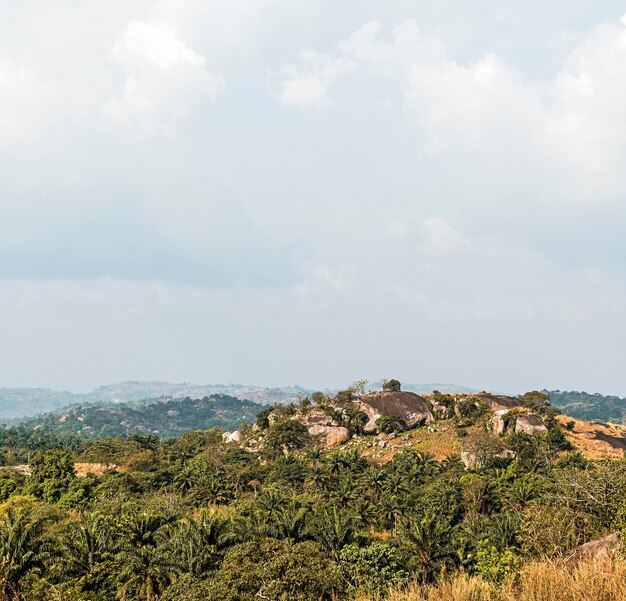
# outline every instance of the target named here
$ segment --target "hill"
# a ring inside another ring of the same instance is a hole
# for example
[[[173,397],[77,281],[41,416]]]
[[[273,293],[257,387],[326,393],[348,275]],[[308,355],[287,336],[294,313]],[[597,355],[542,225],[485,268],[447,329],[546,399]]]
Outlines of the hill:
[[[76,393],[40,388],[0,388],[0,420],[11,420],[34,416],[78,404],[133,402],[148,399],[169,398],[173,399],[194,398],[198,399],[213,395],[225,395],[263,404],[272,404],[282,402],[292,402],[312,391],[296,386],[270,387],[235,384],[211,384],[201,385],[186,383],[175,383],[143,381],[130,381],[99,387],[88,393]]]
[[[172,383],[156,381],[129,381],[101,386],[90,392],[77,393],[40,388],[16,388],[0,387],[0,420],[11,420],[34,416],[77,404],[93,403],[132,402],[148,399],[166,398],[179,399],[190,397],[198,399],[217,394],[235,397],[263,404],[289,403],[297,401],[300,397],[308,396],[314,391],[295,385],[291,386],[271,387],[237,384],[212,384]],[[419,394],[438,390],[445,393],[467,393],[476,391],[467,387],[440,383],[434,384],[405,384],[405,389]],[[375,382],[372,386],[376,388]]]
[[[549,395],[552,404],[564,413],[579,420],[621,423],[626,425],[626,398],[609,395],[593,394],[585,392],[557,390],[553,391],[542,391]]]
[[[146,400],[133,403],[110,403],[80,404],[45,414],[41,416],[24,420],[21,424],[29,429],[35,429],[56,434],[72,434],[95,439],[127,434],[135,432],[146,434],[158,434],[163,437],[175,437],[191,430],[205,430],[215,427],[230,430],[238,428],[243,422],[253,422],[258,412],[267,407],[264,405],[226,395],[215,394],[199,399],[186,398],[182,399],[171,398]]]

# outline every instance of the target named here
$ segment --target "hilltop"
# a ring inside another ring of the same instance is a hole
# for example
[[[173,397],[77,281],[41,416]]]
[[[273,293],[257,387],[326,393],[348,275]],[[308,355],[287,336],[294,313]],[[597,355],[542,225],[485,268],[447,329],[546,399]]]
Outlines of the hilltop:
[[[265,405],[220,394],[215,394],[199,399],[186,398],[182,399],[168,398],[152,399],[130,403],[108,403],[80,404],[24,420],[21,424],[28,429],[42,430],[54,434],[70,434],[95,439],[124,435],[136,432],[143,434],[157,434],[162,437],[179,436],[189,430],[206,430],[216,426],[226,430],[238,427],[243,423],[254,421],[258,412],[265,409]]]

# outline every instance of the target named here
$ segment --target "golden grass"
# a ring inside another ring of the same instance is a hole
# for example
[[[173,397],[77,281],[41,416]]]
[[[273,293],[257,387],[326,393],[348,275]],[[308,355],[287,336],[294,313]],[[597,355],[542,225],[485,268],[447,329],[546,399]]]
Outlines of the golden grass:
[[[424,587],[414,586],[406,590],[390,592],[383,601],[626,601],[626,560],[617,556],[606,556],[598,558],[581,561],[575,565],[569,565],[561,561],[546,560],[529,564],[524,568],[516,582],[511,579],[499,586],[489,584],[480,577],[472,577],[462,574],[449,578],[444,578],[436,585]],[[370,596],[360,596],[355,601],[374,601]]]
[[[566,415],[559,415],[556,419],[563,426],[569,422],[573,422],[574,426],[572,431],[565,430],[564,432],[569,441],[573,444],[576,449],[583,452],[588,459],[621,459],[624,455],[624,449],[617,445],[612,445],[607,439],[603,440],[597,438],[598,433],[609,437],[613,437],[619,440],[626,438],[626,426],[618,424],[589,422],[572,418]]]

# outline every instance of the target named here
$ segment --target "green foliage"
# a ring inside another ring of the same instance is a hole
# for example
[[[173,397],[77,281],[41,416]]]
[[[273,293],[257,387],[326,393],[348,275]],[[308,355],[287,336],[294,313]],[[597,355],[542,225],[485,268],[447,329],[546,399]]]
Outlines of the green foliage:
[[[234,547],[226,556],[220,569],[210,585],[202,588],[206,601],[255,601],[260,598],[275,599],[283,599],[293,601],[330,600],[334,592],[341,590],[341,582],[337,566],[326,558],[317,546],[311,542],[295,543],[270,539],[266,539],[259,542],[244,543]]]
[[[557,391],[549,391],[551,403],[565,414],[577,419],[600,422],[626,423],[624,419],[626,415],[626,398],[622,398],[615,396],[596,394],[574,391]]]
[[[405,585],[410,578],[410,573],[406,568],[407,558],[398,545],[377,541],[362,547],[356,544],[347,545],[340,551],[339,563],[343,577],[348,580],[353,588],[363,591],[370,595],[383,594],[390,588]]]
[[[467,471],[457,455],[438,462],[433,456],[407,447],[385,463],[375,447],[363,453],[367,438],[329,451],[309,444],[307,428],[289,416],[311,408],[286,406],[264,410],[259,418],[270,423],[257,451],[222,441],[221,429],[187,431],[178,438],[165,439],[149,431],[92,441],[90,436],[78,439],[18,427],[0,430],[0,446],[11,466],[0,469],[0,599],[15,601],[63,598],[69,601],[165,601],[326,599],[347,600],[361,593],[374,598],[408,582],[427,583],[462,569],[496,583],[514,574],[527,558],[562,556],[584,541],[625,528],[626,461],[590,461],[577,452],[562,453],[567,441],[547,405],[542,411],[550,432],[544,437],[511,433],[501,438],[489,433],[484,406],[470,400],[448,426],[464,424],[463,448],[478,461]],[[321,394],[314,399],[352,432],[359,433],[364,417],[353,400],[357,386],[330,402]],[[95,474],[75,476],[74,462],[93,462]],[[32,477],[13,468],[13,463],[24,462],[30,452]],[[399,428],[392,420],[380,419],[381,429]],[[245,445],[260,438],[251,428]]]
[[[291,450],[303,448],[308,444],[310,438],[306,427],[298,421],[287,418],[281,418],[271,425],[266,434],[266,444],[271,448],[275,450],[281,450],[286,449]]]
[[[483,540],[479,545],[476,556],[476,561],[475,565],[477,573],[489,581],[498,582],[502,581],[504,577],[511,573],[518,573],[520,565],[520,558],[512,549],[506,549],[500,552],[494,545],[490,544],[488,540]]]
[[[406,429],[407,427],[406,423],[401,419],[397,417],[389,415],[384,415],[376,420],[376,425],[381,432],[388,434],[392,433],[395,431],[401,431]]]
[[[401,391],[401,382],[396,379],[383,379],[382,382],[382,387],[383,391],[397,392]]]
[[[79,436],[93,439],[110,438],[120,435],[130,435],[135,432],[147,435],[157,433],[164,437],[179,436],[190,430],[204,430],[216,426],[231,431],[237,429],[242,422],[252,423],[259,412],[267,409],[262,405],[226,395],[215,394],[201,399],[178,399],[154,400],[132,403],[98,403],[75,405],[65,410],[60,410],[38,417],[24,420],[23,424],[29,431],[37,427],[42,436]]]

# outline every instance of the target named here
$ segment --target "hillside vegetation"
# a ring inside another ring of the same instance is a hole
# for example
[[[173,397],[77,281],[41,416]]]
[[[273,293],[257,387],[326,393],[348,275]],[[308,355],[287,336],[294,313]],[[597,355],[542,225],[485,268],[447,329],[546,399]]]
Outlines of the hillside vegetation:
[[[214,395],[232,396],[263,404],[295,401],[311,392],[297,386],[277,387],[273,388],[235,384],[221,384],[199,385],[184,383],[177,383],[129,381],[121,383],[101,386],[88,393],[75,393],[39,388],[0,388],[0,420],[12,420],[29,417],[75,405],[100,403],[109,404],[121,402],[131,403],[148,399],[177,399],[192,398],[196,399]]]
[[[266,407],[263,405],[225,395],[213,395],[198,399],[159,399],[147,400],[134,403],[113,403],[81,404],[23,421],[23,427],[57,434],[76,435],[97,439],[138,432],[144,434],[158,434],[164,437],[179,436],[190,430],[204,430],[214,427],[230,430],[237,428],[243,423],[254,421],[258,412]]]
[[[317,393],[296,404],[262,408],[255,423],[228,434],[217,428],[187,432],[176,439],[138,433],[95,440],[85,436],[72,436],[24,427],[0,429],[0,458],[6,465],[0,475],[0,600],[17,601],[59,599],[66,601],[215,601],[384,599],[410,601],[442,599],[473,601],[619,599],[626,584],[617,536],[626,526],[626,461],[589,459],[573,445],[581,426],[558,414],[541,393],[531,392],[518,399],[484,393],[418,395],[401,391],[400,383],[390,379],[383,391],[367,393],[361,383],[332,395]],[[582,553],[581,544],[601,539],[606,558],[602,564]],[[425,450],[436,440],[437,457]]]
[[[622,398],[615,396],[610,396],[573,391],[568,392],[564,391],[545,391],[549,396],[552,404],[568,415],[577,419],[590,421],[607,422],[612,422],[626,424],[626,398]]]

